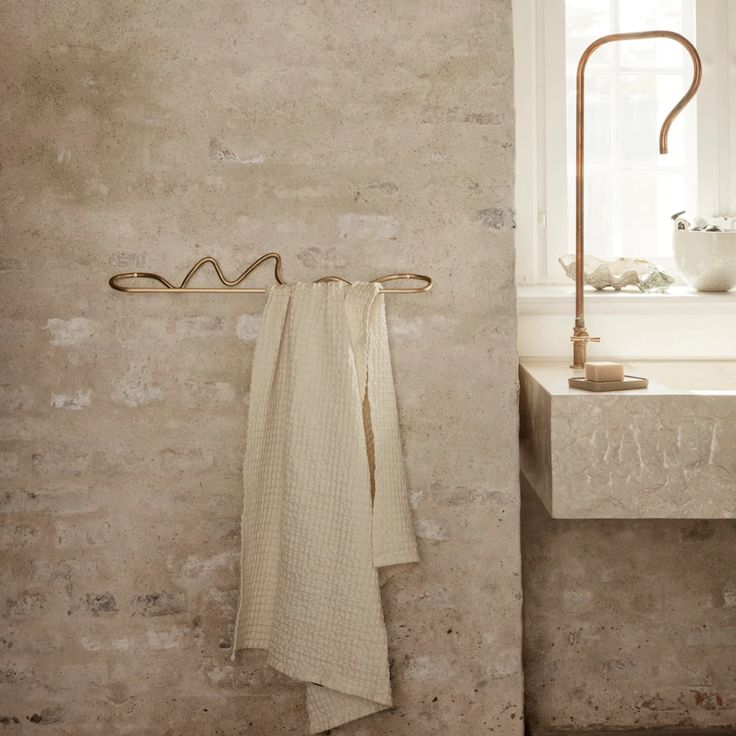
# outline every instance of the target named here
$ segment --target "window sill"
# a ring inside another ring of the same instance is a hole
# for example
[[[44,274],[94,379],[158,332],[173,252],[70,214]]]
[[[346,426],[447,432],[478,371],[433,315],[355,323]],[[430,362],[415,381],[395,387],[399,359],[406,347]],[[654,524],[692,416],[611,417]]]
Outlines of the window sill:
[[[585,295],[585,314],[662,314],[666,315],[689,314],[736,314],[736,290],[718,293],[698,292],[683,285],[674,285],[664,294],[642,293],[637,290],[627,289],[616,292],[612,290],[598,291],[586,286]],[[521,285],[517,287],[519,315],[569,315],[572,320],[574,313],[575,288],[574,284],[566,285]]]

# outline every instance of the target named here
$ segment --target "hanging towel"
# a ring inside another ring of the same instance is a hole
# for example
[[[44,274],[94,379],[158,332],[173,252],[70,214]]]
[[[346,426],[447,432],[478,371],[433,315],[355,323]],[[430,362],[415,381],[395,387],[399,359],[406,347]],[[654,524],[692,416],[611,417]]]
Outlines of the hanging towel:
[[[391,706],[386,629],[381,606],[378,567],[418,560],[405,481],[383,299],[378,283],[319,283],[270,287],[256,347],[252,374],[245,463],[240,596],[233,649],[260,648],[268,650],[268,665],[305,684],[310,733],[317,733]]]

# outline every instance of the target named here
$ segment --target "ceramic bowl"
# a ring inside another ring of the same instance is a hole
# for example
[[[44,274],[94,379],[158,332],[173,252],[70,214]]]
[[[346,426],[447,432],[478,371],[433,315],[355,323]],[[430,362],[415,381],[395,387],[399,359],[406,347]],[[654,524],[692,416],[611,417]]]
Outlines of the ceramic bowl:
[[[725,292],[736,286],[736,232],[712,232],[681,230],[675,230],[673,242],[674,255],[677,268],[687,284],[698,291],[711,292]]]

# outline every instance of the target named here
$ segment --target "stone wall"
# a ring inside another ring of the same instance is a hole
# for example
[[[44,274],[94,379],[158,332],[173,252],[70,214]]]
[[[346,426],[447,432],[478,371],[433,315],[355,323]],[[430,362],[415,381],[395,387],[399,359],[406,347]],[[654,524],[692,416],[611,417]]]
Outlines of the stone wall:
[[[515,320],[513,265],[513,135],[510,0],[323,2],[79,0],[8,1],[2,9],[1,270],[3,298],[0,457],[3,565],[1,722],[8,733],[115,734],[166,736],[305,733],[303,688],[268,670],[258,652],[228,659],[237,592],[244,436],[250,370],[262,296],[119,295],[106,285],[112,272],[151,269],[175,280],[201,255],[215,254],[229,275],[272,248],[284,254],[287,280],[310,280],[335,271],[359,280],[406,269],[430,273],[437,281],[431,294],[387,299],[407,465],[423,562],[397,570],[383,588],[397,704],[392,711],[343,728],[344,734],[519,734],[522,730]]]
[[[732,520],[552,520],[530,487],[525,487],[523,508],[524,592],[524,623],[527,717],[533,735],[554,731],[727,728],[729,733],[736,733],[736,523]]]

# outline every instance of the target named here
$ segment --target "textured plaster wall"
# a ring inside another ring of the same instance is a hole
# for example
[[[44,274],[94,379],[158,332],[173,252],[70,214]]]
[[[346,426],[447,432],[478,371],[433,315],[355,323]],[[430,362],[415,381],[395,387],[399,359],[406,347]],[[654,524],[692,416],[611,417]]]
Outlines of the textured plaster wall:
[[[672,728],[723,729],[736,733],[736,522],[732,520],[552,520],[532,490],[525,486],[523,510],[525,664],[528,720],[533,734],[559,730]]]
[[[512,62],[510,0],[362,2],[276,2],[8,1],[2,6],[1,230],[2,352],[0,455],[2,532],[0,717],[6,733],[60,734],[212,735],[304,733],[303,689],[268,669],[259,653],[228,660],[238,582],[241,470],[250,370],[262,296],[121,295],[105,283],[115,271],[148,270],[179,278],[198,256],[216,254],[229,275],[271,248],[283,252],[287,279],[308,280],[335,272],[362,279],[406,269],[433,274],[437,284],[431,295],[389,297],[390,328],[411,493],[422,554],[422,564],[397,570],[383,588],[397,704],[391,712],[346,726],[344,734],[519,734],[522,730],[513,218]]]

